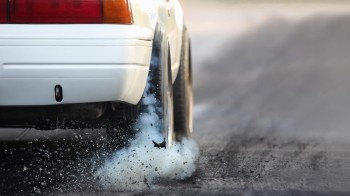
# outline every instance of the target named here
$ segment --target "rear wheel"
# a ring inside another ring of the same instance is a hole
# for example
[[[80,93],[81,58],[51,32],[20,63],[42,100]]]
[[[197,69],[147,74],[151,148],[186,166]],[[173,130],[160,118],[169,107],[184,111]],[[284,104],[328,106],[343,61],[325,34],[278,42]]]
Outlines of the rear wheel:
[[[167,141],[167,147],[170,147],[174,138],[174,121],[173,110],[174,112],[173,103],[173,89],[171,73],[170,54],[168,49],[166,59],[162,67],[162,80],[161,85],[162,83],[161,90],[162,96],[161,100],[162,122],[163,133]]]
[[[180,65],[178,75],[174,84],[174,115],[176,139],[180,140],[184,137],[191,137],[193,129],[192,118],[193,99],[192,86],[192,78],[191,55],[191,51],[190,42],[188,34],[186,27],[184,27],[183,36],[181,56]]]
[[[156,33],[153,45],[152,57],[151,70],[151,82],[154,90],[153,90],[158,103],[158,115],[161,121],[160,131],[162,132],[166,140],[167,147],[171,146],[174,139],[174,134],[173,97],[173,90],[171,70],[171,64],[170,51],[169,46],[167,41],[160,32],[162,31],[160,30]]]
[[[169,45],[160,28],[157,28],[152,48],[152,53],[150,70],[148,81],[152,84],[146,90],[150,91],[143,94],[145,96],[150,93],[154,95],[157,101],[156,106],[156,111],[160,121],[160,132],[163,134],[166,141],[166,146],[170,147],[174,138],[174,119],[173,90],[171,68],[171,62]],[[117,121],[112,117],[106,131],[110,142],[113,146],[122,147],[128,145],[130,138],[132,138],[134,131],[132,125],[135,120],[125,119]],[[143,107],[147,107],[146,105],[142,105],[143,101],[141,99],[141,111],[144,111]],[[120,112],[117,107],[115,112]]]

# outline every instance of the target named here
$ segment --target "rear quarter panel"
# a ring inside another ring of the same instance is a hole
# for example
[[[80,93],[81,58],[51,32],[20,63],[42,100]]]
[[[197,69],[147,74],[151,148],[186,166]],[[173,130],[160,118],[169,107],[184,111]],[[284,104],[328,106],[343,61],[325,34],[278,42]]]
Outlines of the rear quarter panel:
[[[174,83],[178,72],[181,52],[182,34],[184,22],[183,21],[183,11],[181,6],[178,0],[130,0],[134,19],[134,25],[139,26],[145,27],[149,28],[152,32],[155,32],[156,26],[158,24],[164,28],[166,36],[168,40],[170,48],[172,68],[172,78]]]

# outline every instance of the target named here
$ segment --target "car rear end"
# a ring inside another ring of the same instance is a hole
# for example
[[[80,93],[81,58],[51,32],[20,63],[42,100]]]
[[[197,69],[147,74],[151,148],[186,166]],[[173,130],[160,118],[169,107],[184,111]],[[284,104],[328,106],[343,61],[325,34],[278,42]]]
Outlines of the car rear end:
[[[95,111],[96,115],[86,115],[90,118],[99,118],[108,107],[105,103],[123,102],[135,105],[140,100],[146,83],[150,62],[153,33],[149,28],[145,27],[139,22],[135,23],[135,18],[129,1],[125,0],[7,0],[0,0],[0,114],[0,121],[12,121],[8,111],[30,111],[35,114],[36,109],[43,110],[58,106],[82,106],[82,113],[75,116],[84,116],[84,113]],[[12,118],[17,119],[16,113]]]

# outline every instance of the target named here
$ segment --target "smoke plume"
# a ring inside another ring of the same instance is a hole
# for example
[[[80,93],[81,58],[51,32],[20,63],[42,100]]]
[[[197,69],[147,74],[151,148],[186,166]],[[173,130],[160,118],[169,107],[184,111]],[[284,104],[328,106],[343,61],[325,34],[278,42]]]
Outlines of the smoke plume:
[[[161,118],[158,113],[159,109],[159,104],[154,95],[150,90],[152,86],[149,80],[142,99],[143,111],[139,116],[137,122],[132,126],[137,132],[135,138],[130,141],[130,145],[121,150],[115,152],[111,159],[107,160],[103,166],[97,171],[95,175],[99,180],[103,188],[120,190],[131,189],[137,189],[150,188],[155,181],[159,179],[184,179],[191,176],[196,169],[195,162],[199,154],[199,150],[195,141],[189,138],[185,138],[180,142],[174,142],[172,147],[167,149],[154,147],[152,141],[162,142],[164,137],[161,133]]]

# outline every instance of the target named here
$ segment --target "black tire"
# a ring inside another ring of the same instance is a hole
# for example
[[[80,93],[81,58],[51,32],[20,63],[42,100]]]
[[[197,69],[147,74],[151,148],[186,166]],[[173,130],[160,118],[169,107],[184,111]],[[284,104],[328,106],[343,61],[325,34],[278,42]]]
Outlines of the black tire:
[[[192,76],[191,55],[191,51],[190,42],[186,26],[184,27],[183,34],[181,55],[179,71],[173,88],[174,88],[174,130],[176,135],[176,139],[179,141],[185,137],[191,137],[193,128],[192,121],[193,98],[192,83]]]
[[[153,43],[152,56],[150,71],[150,74],[152,86],[151,92],[154,93],[158,103],[159,112],[158,115],[161,121],[161,131],[166,139],[167,147],[170,147],[174,138],[174,128],[173,105],[173,90],[171,70],[171,61],[169,45],[167,41],[163,36],[162,29],[158,26]]]

